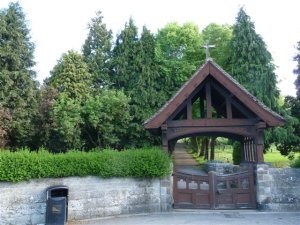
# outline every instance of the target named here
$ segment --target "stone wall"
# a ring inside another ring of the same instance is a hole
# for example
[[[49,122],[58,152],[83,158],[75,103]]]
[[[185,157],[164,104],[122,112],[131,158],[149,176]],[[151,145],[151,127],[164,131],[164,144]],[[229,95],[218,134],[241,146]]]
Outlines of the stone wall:
[[[239,166],[231,164],[232,163],[226,163],[215,161],[209,161],[204,164],[204,169],[207,173],[211,171],[213,171],[217,173],[218,174],[230,174],[235,173],[240,171],[240,170]]]
[[[28,182],[12,183],[0,182],[0,224],[11,225],[45,224],[46,202],[46,190],[49,186],[60,185],[68,186],[69,190],[69,211],[68,216],[69,220],[78,220],[123,214],[137,213],[160,212],[169,211],[172,206],[172,182],[171,177],[164,179],[141,179],[123,178],[103,179],[96,177],[86,177],[82,178],[76,177],[56,179],[48,179],[32,180]]]
[[[257,167],[256,181],[257,183],[257,198],[258,208],[262,210],[279,211],[300,211],[300,169],[286,168],[271,168],[266,164],[258,164]]]

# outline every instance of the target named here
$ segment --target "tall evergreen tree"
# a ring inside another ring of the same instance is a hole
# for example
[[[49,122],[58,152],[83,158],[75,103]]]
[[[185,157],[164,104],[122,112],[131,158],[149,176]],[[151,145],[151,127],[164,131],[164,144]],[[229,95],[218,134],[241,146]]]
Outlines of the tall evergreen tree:
[[[32,120],[35,114],[37,107],[36,99],[37,89],[37,84],[35,80],[35,73],[32,68],[35,64],[34,59],[34,45],[30,38],[30,32],[27,26],[24,14],[21,7],[18,3],[10,3],[8,8],[0,11],[0,96],[0,106],[4,111],[8,113],[7,117],[11,119],[8,124],[0,125],[8,130],[6,130],[8,141],[8,145],[12,147],[31,146],[31,138],[35,132]]]
[[[123,90],[126,95],[130,98],[130,115],[133,117],[128,130],[128,137],[126,142],[130,145],[137,146],[143,145],[149,141],[153,143],[154,139],[150,134],[143,129],[142,125],[145,120],[150,116],[163,104],[161,98],[158,98],[163,89],[161,85],[164,80],[161,79],[157,69],[155,55],[155,38],[145,26],[139,39],[138,30],[131,17],[129,21],[125,26],[125,27],[117,37],[115,46],[113,52],[113,57],[112,78],[116,88]]]
[[[103,17],[100,10],[96,13],[96,17],[94,17],[88,25],[89,32],[82,49],[84,59],[87,64],[93,80],[93,86],[97,87],[105,85],[109,85],[110,80],[109,77],[109,71],[111,55],[112,41],[112,31],[107,29],[105,24],[103,22]]]
[[[277,100],[279,96],[279,92],[276,83],[275,66],[273,63],[272,57],[270,53],[267,49],[266,45],[261,36],[256,33],[254,24],[243,8],[241,8],[238,13],[235,24],[233,28],[233,36],[230,43],[230,50],[229,56],[231,71],[232,76],[244,86],[251,93],[263,102],[269,107],[273,109],[277,109]]]
[[[49,80],[50,85],[57,89],[61,93],[65,93],[67,97],[74,99],[81,99],[85,97],[91,90],[91,76],[89,72],[88,73],[88,68],[81,55],[74,51],[69,51],[68,53],[63,55],[51,72],[51,76]]]
[[[294,84],[295,84],[297,92],[297,98],[300,99],[300,40],[297,44],[297,48],[296,46],[298,52],[294,58],[294,62],[295,61],[297,62],[297,66],[295,70],[294,68],[294,74],[297,76]]]
[[[112,80],[114,84],[117,89],[124,89],[125,93],[132,89],[137,82],[138,77],[139,69],[137,65],[137,54],[139,47],[138,30],[132,18],[130,18],[129,22],[125,24],[125,28],[121,31],[119,35],[117,35],[115,46],[113,50]]]

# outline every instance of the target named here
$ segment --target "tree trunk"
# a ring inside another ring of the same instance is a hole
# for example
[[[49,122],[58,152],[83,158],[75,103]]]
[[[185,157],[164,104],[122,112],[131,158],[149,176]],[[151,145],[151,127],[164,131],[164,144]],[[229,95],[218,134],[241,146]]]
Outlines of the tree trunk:
[[[205,148],[204,152],[205,150],[204,155],[204,159],[208,160],[209,158],[209,150],[208,152],[209,146],[209,138],[205,138]]]
[[[211,149],[210,154],[210,160],[214,160],[215,158],[215,145],[216,137],[211,137],[210,145]]]

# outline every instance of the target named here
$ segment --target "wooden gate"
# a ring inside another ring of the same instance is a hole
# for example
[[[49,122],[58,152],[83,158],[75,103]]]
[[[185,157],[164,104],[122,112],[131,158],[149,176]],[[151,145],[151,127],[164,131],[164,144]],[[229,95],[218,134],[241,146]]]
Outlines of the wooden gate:
[[[191,175],[179,172],[175,172],[173,175],[173,186],[174,208],[191,208],[214,209],[227,209],[256,208],[255,191],[253,174],[253,170],[248,170],[237,173],[225,175],[218,175],[214,172],[210,172],[206,175],[202,176],[198,175]]]

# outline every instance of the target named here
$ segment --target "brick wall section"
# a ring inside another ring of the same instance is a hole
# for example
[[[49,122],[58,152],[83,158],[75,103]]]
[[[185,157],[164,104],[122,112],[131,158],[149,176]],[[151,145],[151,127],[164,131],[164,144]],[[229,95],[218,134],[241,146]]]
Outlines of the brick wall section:
[[[271,168],[266,164],[258,164],[256,172],[257,192],[257,198],[258,208],[262,210],[275,211],[300,211],[300,169],[288,168]]]
[[[49,186],[60,185],[65,185],[69,187],[69,220],[79,220],[100,217],[134,213],[162,212],[171,210],[172,204],[172,182],[171,177],[163,179],[143,179],[123,178],[103,179],[96,177],[86,177],[82,178],[76,177],[69,178],[32,180],[28,182],[23,182],[15,184],[12,183],[0,182],[0,224],[11,225],[45,224],[46,200],[46,190]]]

